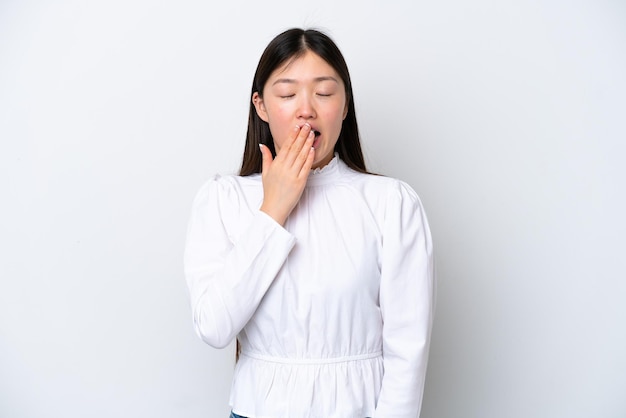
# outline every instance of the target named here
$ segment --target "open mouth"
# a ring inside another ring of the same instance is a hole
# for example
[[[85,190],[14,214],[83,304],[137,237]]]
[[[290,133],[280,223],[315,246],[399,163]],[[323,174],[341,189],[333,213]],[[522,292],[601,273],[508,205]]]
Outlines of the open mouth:
[[[320,144],[320,140],[319,138],[321,134],[319,131],[315,130],[313,130],[313,132],[315,136],[312,147],[316,149],[318,148]]]

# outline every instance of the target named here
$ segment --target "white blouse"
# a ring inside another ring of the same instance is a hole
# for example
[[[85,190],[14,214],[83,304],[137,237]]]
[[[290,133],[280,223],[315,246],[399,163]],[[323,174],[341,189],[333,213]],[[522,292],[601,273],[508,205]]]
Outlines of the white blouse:
[[[242,348],[232,384],[230,403],[234,413],[251,418],[418,418],[422,401],[434,305],[434,273],[431,236],[424,211],[417,195],[407,184],[392,178],[359,173],[351,169],[336,156],[325,168],[311,172],[301,199],[283,227],[259,209],[263,196],[261,176],[216,176],[201,188],[194,201],[185,251],[185,272],[190,294],[195,330],[204,341],[216,348],[226,347],[237,336]]]

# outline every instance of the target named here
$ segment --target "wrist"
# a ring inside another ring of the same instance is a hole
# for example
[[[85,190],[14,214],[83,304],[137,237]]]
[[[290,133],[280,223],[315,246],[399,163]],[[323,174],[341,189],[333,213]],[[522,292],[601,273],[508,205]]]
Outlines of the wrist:
[[[288,214],[285,214],[281,212],[283,211],[276,210],[266,206],[267,205],[263,204],[260,209],[263,212],[269,216],[282,226],[285,224]]]

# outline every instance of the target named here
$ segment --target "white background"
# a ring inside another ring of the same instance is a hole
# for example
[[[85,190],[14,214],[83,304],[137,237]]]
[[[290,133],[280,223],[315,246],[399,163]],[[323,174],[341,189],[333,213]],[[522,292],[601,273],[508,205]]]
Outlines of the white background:
[[[185,231],[192,199],[199,186],[215,172],[234,173],[240,165],[252,76],[262,50],[275,34],[295,25],[325,29],[339,44],[351,69],[364,148],[371,170],[407,180],[419,193],[427,209],[436,246],[439,283],[438,304],[422,418],[616,418],[626,416],[626,197],[626,5],[620,1],[391,1],[241,2],[117,0],[109,1],[32,1],[0,0],[0,417],[225,417],[234,351],[206,347],[193,333],[182,266]]]

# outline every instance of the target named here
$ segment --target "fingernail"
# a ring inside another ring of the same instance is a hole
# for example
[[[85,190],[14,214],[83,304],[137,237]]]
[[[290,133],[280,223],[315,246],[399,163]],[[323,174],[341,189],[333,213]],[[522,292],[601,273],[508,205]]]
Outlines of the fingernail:
[[[311,129],[311,127],[308,123],[304,123],[306,124],[302,127],[304,128]]]
[[[263,144],[259,144],[259,149],[262,150]]]

